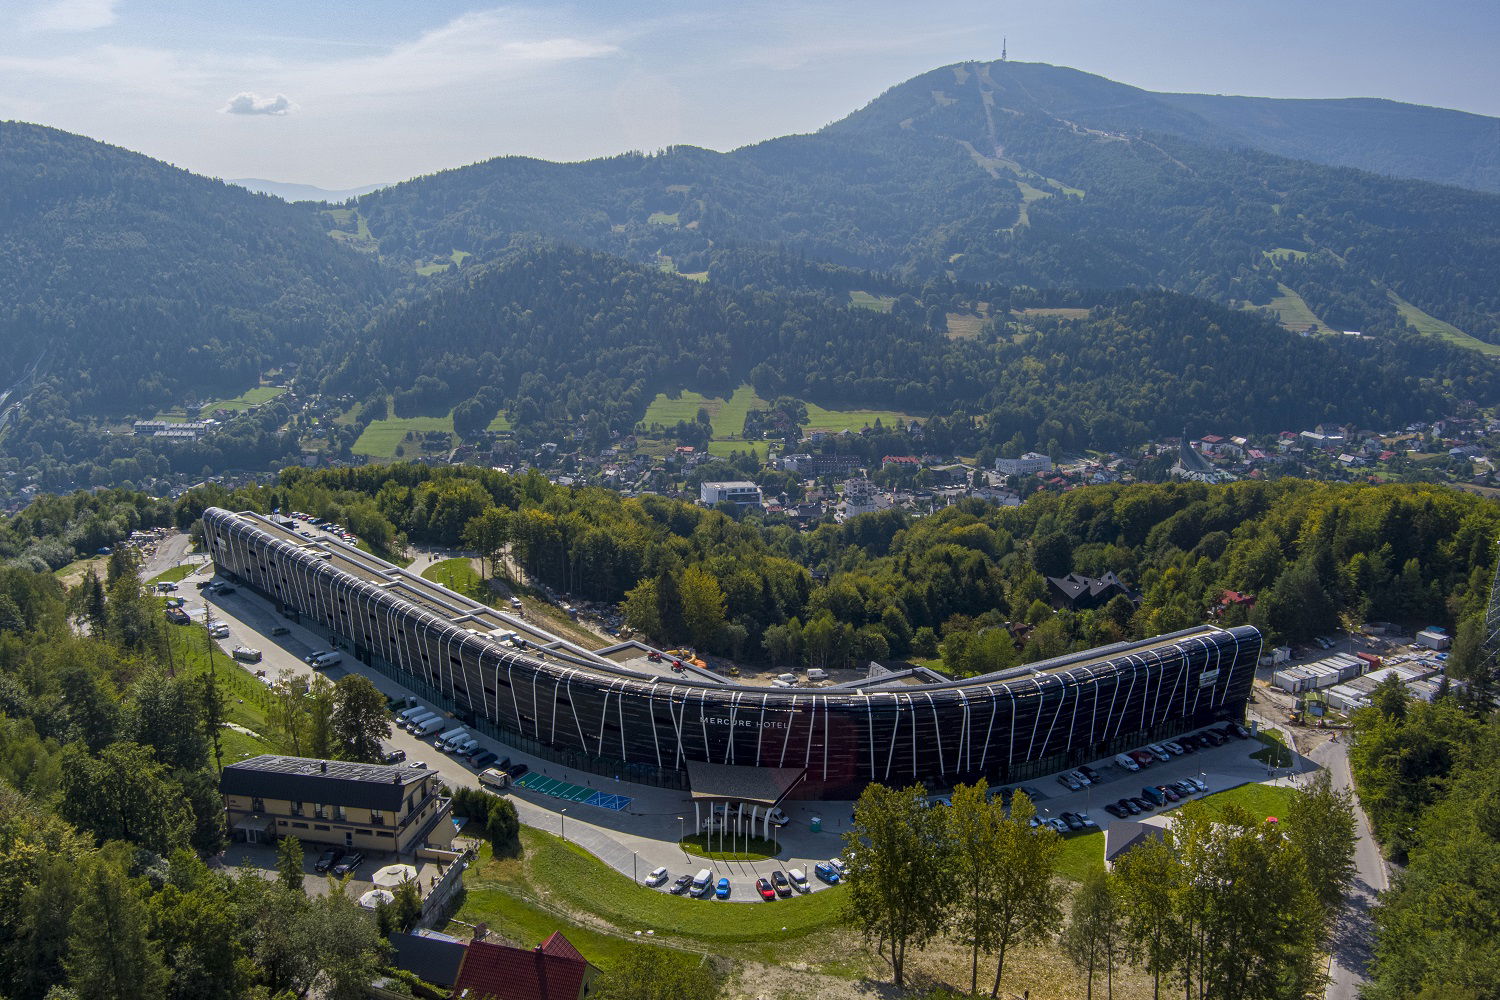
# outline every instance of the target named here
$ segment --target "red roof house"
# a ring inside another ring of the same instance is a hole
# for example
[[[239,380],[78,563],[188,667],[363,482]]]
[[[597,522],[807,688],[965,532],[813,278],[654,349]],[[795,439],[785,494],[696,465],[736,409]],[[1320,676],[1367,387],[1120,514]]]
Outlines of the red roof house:
[[[591,989],[598,972],[561,933],[555,932],[531,951],[483,941],[471,942],[459,968],[453,991],[455,1000],[583,1000],[591,995]]]

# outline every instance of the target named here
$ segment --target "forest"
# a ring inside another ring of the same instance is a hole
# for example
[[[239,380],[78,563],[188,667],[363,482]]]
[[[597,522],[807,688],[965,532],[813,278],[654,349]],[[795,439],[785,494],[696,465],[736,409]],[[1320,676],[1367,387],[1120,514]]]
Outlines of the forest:
[[[606,255],[559,246],[521,249],[495,265],[471,269],[429,296],[382,315],[362,339],[363,349],[343,353],[320,388],[361,398],[385,388],[412,387],[396,396],[397,415],[453,413],[458,434],[472,438],[502,409],[523,441],[559,440],[572,430],[597,448],[633,428],[654,395],[687,387],[728,395],[747,380],[768,400],[784,394],[831,405],[869,405],[946,418],[955,451],[1001,446],[1019,434],[1023,445],[1043,450],[1127,447],[1177,432],[1189,420],[1265,433],[1329,421],[1383,428],[1440,416],[1468,400],[1493,398],[1500,383],[1495,365],[1475,353],[1412,334],[1359,340],[1291,335],[1258,315],[1167,292],[1081,292],[1063,300],[1093,310],[1082,318],[1010,313],[1007,307],[1064,298],[1020,290],[973,289],[942,282],[902,293],[888,314],[850,306],[837,295],[850,274],[747,253],[713,258],[742,280],[760,274],[795,281],[802,291],[781,291],[688,281]],[[952,339],[946,333],[946,310],[982,296],[998,311],[976,338]]]
[[[505,550],[533,580],[580,599],[622,603],[630,624],[663,643],[683,643],[742,662],[817,666],[886,659],[927,661],[956,676],[968,676],[1101,644],[1169,632],[1209,620],[1258,625],[1272,642],[1297,642],[1342,625],[1377,620],[1418,627],[1438,623],[1457,630],[1448,676],[1471,683],[1466,699],[1483,700],[1490,684],[1478,645],[1500,530],[1500,510],[1483,498],[1436,485],[1330,485],[1296,479],[1228,484],[1110,485],[1035,497],[1012,509],[969,499],[923,519],[892,510],[801,531],[779,516],[741,516],[650,495],[628,500],[607,489],[556,487],[535,471],[515,477],[487,469],[399,464],[345,469],[286,469],[278,484],[231,491],[210,484],[177,500],[169,516],[185,529],[210,505],[267,512],[279,507],[301,510],[344,523],[377,552],[390,552],[405,540],[467,549],[491,561]],[[1138,603],[1122,595],[1096,610],[1055,609],[1046,579],[1068,573],[1115,573],[1140,595]],[[27,535],[43,522],[24,513],[0,541],[22,561],[41,558],[49,541]],[[55,501],[49,531],[75,534],[104,515],[84,505],[69,519],[65,501]],[[1220,607],[1225,589],[1256,596],[1253,606]],[[118,493],[114,506],[154,511],[153,502]]]

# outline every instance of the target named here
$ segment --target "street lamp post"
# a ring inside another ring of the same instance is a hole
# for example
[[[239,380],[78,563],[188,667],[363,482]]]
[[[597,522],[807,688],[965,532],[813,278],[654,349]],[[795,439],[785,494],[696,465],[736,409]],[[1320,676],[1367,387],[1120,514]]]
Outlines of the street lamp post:
[[[637,852],[632,852],[632,877],[633,881],[638,881],[638,868],[637,866],[638,856]]]
[[[679,841],[680,845],[684,845],[685,857],[687,853],[685,845],[684,818],[683,816],[676,817],[679,824]]]
[[[561,839],[566,840],[565,825],[565,820],[567,809],[564,808],[560,810],[560,833]]]

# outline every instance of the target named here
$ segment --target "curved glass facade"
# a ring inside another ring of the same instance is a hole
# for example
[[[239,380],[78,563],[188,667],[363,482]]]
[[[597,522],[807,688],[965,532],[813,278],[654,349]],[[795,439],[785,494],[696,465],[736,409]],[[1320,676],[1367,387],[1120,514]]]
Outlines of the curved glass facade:
[[[1203,626],[1155,639],[1092,650],[987,676],[943,683],[779,689],[647,674],[609,663],[537,656],[465,624],[464,609],[411,597],[386,574],[400,572],[368,555],[326,542],[304,542],[257,515],[212,508],[204,513],[205,539],[217,567],[311,626],[321,626],[362,661],[481,730],[518,749],[600,774],[673,787],[686,787],[685,762],[808,768],[799,797],[852,798],[868,782],[946,786],[983,776],[993,783],[1024,780],[1218,721],[1242,718],[1262,644],[1256,628]],[[481,607],[453,594],[455,604]]]

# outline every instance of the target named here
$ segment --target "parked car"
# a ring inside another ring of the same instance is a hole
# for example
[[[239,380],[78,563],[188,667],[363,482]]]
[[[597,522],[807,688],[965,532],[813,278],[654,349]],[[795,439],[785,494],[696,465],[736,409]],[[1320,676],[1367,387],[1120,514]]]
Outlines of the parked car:
[[[792,895],[792,887],[785,873],[780,870],[775,870],[770,876],[773,887],[778,895],[784,897],[788,897]]]
[[[225,624],[221,623],[217,623],[209,627],[209,634],[216,639],[224,639],[229,637],[230,633],[230,628]]]
[[[840,881],[840,876],[837,870],[828,862],[819,862],[814,869],[815,875],[829,885],[837,885]]]
[[[1160,806],[1166,803],[1165,797],[1160,790],[1152,786],[1144,786],[1141,792],[1141,796],[1155,806]]]
[[[1183,747],[1174,741],[1163,741],[1160,745],[1170,754],[1174,756],[1181,756],[1185,751]]]
[[[329,871],[336,877],[344,877],[356,870],[363,860],[362,854],[355,852],[346,855],[335,864]]]
[[[1129,814],[1128,810],[1117,803],[1108,803],[1103,807],[1110,815],[1121,819],[1126,818]]]
[[[1075,776],[1070,773],[1064,773],[1057,776],[1057,781],[1070,791],[1077,791],[1082,789],[1083,785]]]
[[[758,893],[764,901],[773,901],[777,898],[777,894],[770,881],[763,877],[756,880],[755,887]]]
[[[1119,800],[1116,805],[1125,810],[1128,815],[1139,815],[1142,810],[1128,797]]]
[[[492,751],[485,750],[478,753],[470,758],[471,763],[477,768],[482,770],[488,768],[496,759],[496,754]]]
[[[729,899],[731,890],[730,880],[726,877],[721,877],[716,884],[714,894],[717,899]]]
[[[290,633],[290,629],[285,626],[276,626],[271,630],[270,635],[274,637],[278,637],[287,635]]]
[[[1168,802],[1176,802],[1180,800],[1181,796],[1169,785],[1164,784],[1156,786],[1156,791],[1160,793]]]
[[[1074,769],[1068,773],[1083,786],[1091,786],[1092,780],[1080,769]]]
[[[668,870],[664,867],[658,867],[649,872],[643,882],[648,886],[654,887],[662,885],[668,880],[669,876]]]
[[[1080,812],[1075,814],[1077,817],[1083,824],[1085,828],[1097,828],[1097,822],[1091,819],[1087,812]]]
[[[701,898],[706,897],[713,889],[712,872],[708,869],[702,869],[692,878],[691,887],[692,894]]]
[[[684,874],[677,877],[673,883],[669,888],[669,892],[675,895],[681,895],[687,892],[691,885],[692,881],[692,875]]]
[[[1156,759],[1154,755],[1145,750],[1135,750],[1128,753],[1137,763],[1142,768],[1149,766],[1155,763]]]
[[[1157,804],[1147,798],[1136,796],[1129,799],[1130,803],[1136,806],[1137,810],[1142,813],[1151,811]]]
[[[801,893],[806,893],[810,892],[810,885],[804,871],[798,868],[793,868],[788,871],[788,877],[794,889]]]
[[[387,753],[384,758],[384,763],[388,765],[399,763],[405,761],[406,755],[404,750],[396,749]]]
[[[788,823],[788,818],[784,812],[778,807],[772,809],[768,815],[770,824],[774,827],[780,828]]]
[[[1115,763],[1129,772],[1135,772],[1139,770],[1140,766],[1129,754],[1123,753],[1119,753],[1114,758]]]
[[[342,859],[345,853],[345,849],[338,847],[330,847],[322,852],[313,867],[315,872],[322,873],[329,871],[331,867]]]
[[[1249,739],[1250,734],[1244,727],[1237,723],[1232,722],[1224,728],[1225,732],[1241,740],[1245,740]]]
[[[1208,786],[1205,781],[1198,778],[1189,777],[1185,780],[1196,788],[1197,792],[1208,792]]]
[[[1079,831],[1084,828],[1084,824],[1071,812],[1062,812],[1058,818],[1062,820],[1068,831],[1073,832]]]
[[[522,763],[517,763],[510,769],[510,773],[513,779],[518,779],[530,771],[529,765]]]
[[[840,857],[832,857],[828,862],[842,878],[846,878],[848,874],[848,867],[845,861]]]
[[[232,653],[234,659],[244,662],[260,662],[262,659],[262,653],[258,650],[250,647],[242,646],[236,646]]]
[[[220,584],[217,588],[216,593],[222,596],[232,595],[236,592],[235,588],[227,584]]]
[[[1165,762],[1170,761],[1172,755],[1164,748],[1158,744],[1150,744],[1145,749],[1149,752],[1160,762]]]
[[[1098,784],[1102,782],[1102,776],[1098,771],[1087,765],[1083,765],[1076,769],[1080,772],[1088,779],[1091,784]]]
[[[408,767],[415,769],[426,769],[427,765],[422,761],[412,761],[408,763]]]

